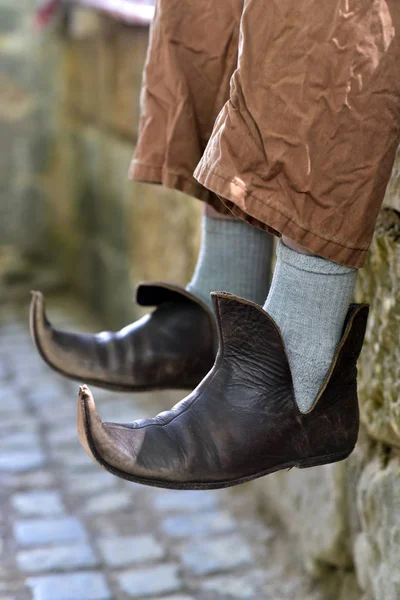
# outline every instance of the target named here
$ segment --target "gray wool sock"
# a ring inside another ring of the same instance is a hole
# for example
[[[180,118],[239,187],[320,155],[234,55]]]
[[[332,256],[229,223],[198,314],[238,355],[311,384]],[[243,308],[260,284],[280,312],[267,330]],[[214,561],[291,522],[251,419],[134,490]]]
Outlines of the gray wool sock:
[[[357,270],[337,264],[316,256],[298,253],[279,242],[277,252],[277,261],[269,295],[264,306],[267,313],[275,320],[281,331],[285,344],[292,375],[296,401],[301,411],[306,412],[311,408],[331,364],[337,345],[341,338],[344,324],[355,285]]]
[[[226,219],[204,216],[202,222],[202,242],[197,264],[193,277],[186,289],[202,300],[212,309],[212,304],[210,296],[210,291],[226,291],[262,305],[268,293],[270,276],[270,262],[272,250],[272,236],[242,221],[234,219]]]

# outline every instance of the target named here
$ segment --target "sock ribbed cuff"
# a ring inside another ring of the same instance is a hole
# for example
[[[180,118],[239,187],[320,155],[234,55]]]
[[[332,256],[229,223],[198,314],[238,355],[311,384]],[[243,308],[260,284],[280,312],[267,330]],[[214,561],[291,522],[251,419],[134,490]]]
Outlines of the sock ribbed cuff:
[[[307,254],[303,254],[291,249],[280,240],[277,247],[277,257],[284,263],[301,270],[309,272],[333,275],[341,275],[358,271],[356,269],[339,264],[328,260],[321,257]]]
[[[197,265],[191,281],[187,286],[188,291],[196,295],[212,308],[212,303],[209,295],[211,291],[226,291],[255,302],[262,305],[268,292],[270,275],[270,266],[273,243],[270,235],[265,232],[237,219],[222,219],[208,216],[204,216],[202,222],[202,240]]]

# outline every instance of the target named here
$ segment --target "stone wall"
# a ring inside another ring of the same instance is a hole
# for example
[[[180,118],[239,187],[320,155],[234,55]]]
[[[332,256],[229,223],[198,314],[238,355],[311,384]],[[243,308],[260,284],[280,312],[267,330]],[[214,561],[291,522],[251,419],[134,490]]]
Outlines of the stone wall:
[[[353,455],[346,461],[337,464],[300,471],[281,472],[259,481],[254,484],[264,508],[275,513],[292,535],[299,558],[310,573],[321,578],[334,567],[345,572],[353,571],[360,590],[353,588],[352,596],[345,599],[400,600],[400,572],[399,568],[400,544],[400,224],[399,155],[395,166],[366,266],[359,273],[355,301],[371,303],[371,309],[364,346],[359,364],[359,390],[362,426],[359,442]]]
[[[33,1],[2,1],[1,59],[6,66],[0,101],[5,109],[2,124],[2,187],[6,189],[0,200],[0,273],[5,256],[18,255],[22,261],[46,263],[80,293],[101,316],[106,326],[117,327],[127,322],[135,313],[131,292],[136,282],[143,279],[169,279],[183,284],[189,279],[196,258],[201,207],[197,201],[166,189],[127,181],[127,171],[137,136],[140,80],[147,42],[147,30],[124,26],[90,11],[76,9],[64,26],[39,38],[32,34]],[[334,568],[343,578],[341,600],[399,600],[400,592],[400,424],[400,155],[388,191],[368,261],[358,280],[357,301],[372,303],[364,350],[360,362],[360,400],[363,425],[357,450],[348,461],[327,467],[280,473],[251,484],[264,509],[277,515],[294,540],[293,549],[310,574],[328,581]]]
[[[140,86],[148,39],[148,29],[124,25],[93,11],[77,7],[48,32],[39,32],[34,25],[34,0],[27,0],[17,5],[8,0],[1,6],[2,28],[6,29],[0,62],[5,65],[5,85],[0,101],[5,107],[2,127],[1,172],[3,192],[0,201],[0,275],[14,284],[8,288],[14,290],[16,277],[23,281],[19,293],[26,296],[31,287],[50,288],[64,280],[71,290],[76,290],[101,317],[105,327],[120,327],[135,316],[133,293],[137,282],[144,279],[168,279],[184,285],[190,277],[196,260],[199,238],[200,203],[189,197],[158,187],[128,182],[127,174],[137,137]],[[49,283],[43,276],[44,263],[51,275]],[[40,273],[41,277],[33,276],[32,271]],[[10,278],[10,271],[19,271]]]
[[[58,62],[57,41],[52,38],[42,39],[37,35],[33,18],[34,0],[3,0],[0,4],[0,220],[0,299],[4,297],[7,285],[11,283],[10,289],[23,291],[35,282],[43,287],[60,283],[62,273],[42,269],[38,280],[34,266],[39,263],[49,265],[49,220],[48,199],[41,185],[41,174],[48,166],[51,155],[51,142],[55,125],[51,108],[60,82],[56,67]],[[51,87],[48,80],[49,72],[53,74]]]
[[[140,85],[147,46],[148,29],[123,25],[86,9],[76,9],[64,34],[62,58],[64,88],[59,103],[61,111],[53,163],[47,174],[47,188],[53,200],[52,223],[53,235],[62,251],[63,267],[70,280],[102,317],[105,325],[117,328],[134,317],[133,290],[138,281],[149,279],[167,279],[183,284],[189,279],[196,259],[201,208],[196,200],[160,187],[128,182],[127,174],[137,137]]]

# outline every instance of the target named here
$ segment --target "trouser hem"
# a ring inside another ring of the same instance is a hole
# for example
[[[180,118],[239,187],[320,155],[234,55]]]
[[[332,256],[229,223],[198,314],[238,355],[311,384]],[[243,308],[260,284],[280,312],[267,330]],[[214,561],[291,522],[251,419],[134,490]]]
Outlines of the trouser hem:
[[[203,186],[217,195],[235,216],[279,237],[285,235],[311,252],[328,260],[354,268],[362,268],[369,248],[362,248],[350,247],[331,239],[327,239],[299,224],[282,212],[282,207],[273,204],[273,198],[260,198],[252,192],[244,189],[234,180],[234,176],[227,176],[216,170],[211,170],[200,163],[193,175]]]

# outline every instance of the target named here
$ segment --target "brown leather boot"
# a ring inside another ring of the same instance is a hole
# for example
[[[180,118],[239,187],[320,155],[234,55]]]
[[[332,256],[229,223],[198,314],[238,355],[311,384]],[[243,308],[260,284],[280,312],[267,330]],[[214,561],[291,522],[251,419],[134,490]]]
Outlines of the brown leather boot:
[[[172,284],[159,282],[145,282],[137,288],[137,303],[142,306],[157,306],[155,310],[146,316],[116,333],[104,332],[93,335],[76,334],[53,329],[46,317],[43,297],[40,292],[33,292],[30,315],[30,327],[33,340],[43,360],[52,368],[63,375],[81,381],[87,381],[96,386],[119,391],[140,391],[160,389],[194,389],[213,366],[216,346],[215,318],[204,304],[184,289]]]
[[[304,468],[339,461],[350,455],[357,441],[359,426],[359,414],[357,394],[357,360],[362,346],[369,309],[367,305],[352,305],[349,310],[341,341],[338,346],[329,372],[310,411],[301,413],[295,401],[290,370],[279,328],[265,311],[257,305],[225,293],[216,293],[213,298],[219,329],[219,350],[214,367],[197,388],[170,411],[161,413],[153,419],[140,420],[127,425],[102,422],[97,413],[92,395],[85,385],[80,390],[78,401],[78,428],[80,440],[88,454],[103,467],[119,477],[152,486],[181,489],[213,489],[236,485],[279,470],[293,467]]]

